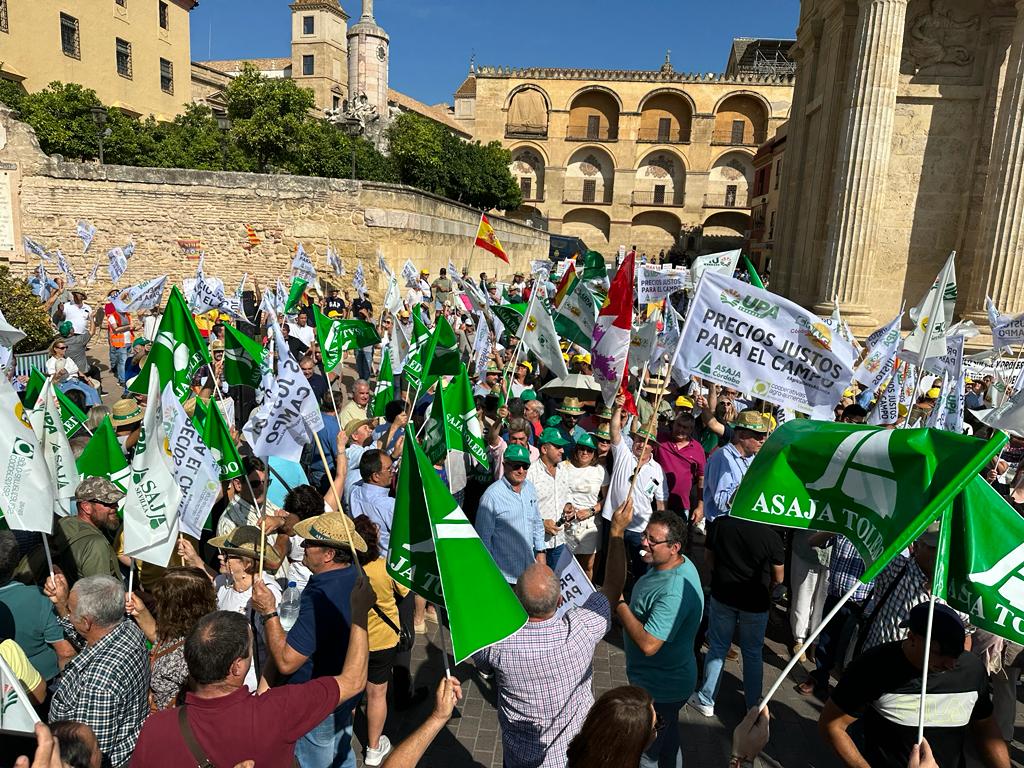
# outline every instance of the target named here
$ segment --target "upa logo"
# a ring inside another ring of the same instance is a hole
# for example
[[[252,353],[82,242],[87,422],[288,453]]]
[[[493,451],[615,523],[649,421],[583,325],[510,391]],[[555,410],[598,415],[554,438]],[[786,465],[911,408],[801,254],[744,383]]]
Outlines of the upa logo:
[[[896,475],[889,454],[889,443],[894,431],[888,430],[858,430],[845,438],[837,448],[823,474],[818,480],[806,486],[809,491],[820,491],[824,495],[840,494],[846,497],[843,504],[831,505],[846,507],[852,505],[854,499],[870,500],[870,508],[881,518],[888,519],[895,513],[898,487]]]

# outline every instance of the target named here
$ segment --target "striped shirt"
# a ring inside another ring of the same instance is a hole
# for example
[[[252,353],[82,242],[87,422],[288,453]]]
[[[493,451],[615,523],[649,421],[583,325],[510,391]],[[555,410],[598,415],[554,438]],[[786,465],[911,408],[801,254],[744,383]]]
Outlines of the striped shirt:
[[[831,554],[829,564],[829,573],[828,594],[840,598],[856,584],[858,585],[851,599],[855,602],[860,603],[867,599],[871,591],[871,582],[865,583],[859,580],[865,571],[865,564],[850,541],[844,536],[836,535],[831,543]]]
[[[536,490],[528,480],[524,480],[519,492],[515,491],[506,478],[502,477],[487,488],[480,500],[475,524],[478,535],[508,583],[515,583],[527,566],[534,562],[536,553],[544,551],[545,547],[544,529],[539,512]]]

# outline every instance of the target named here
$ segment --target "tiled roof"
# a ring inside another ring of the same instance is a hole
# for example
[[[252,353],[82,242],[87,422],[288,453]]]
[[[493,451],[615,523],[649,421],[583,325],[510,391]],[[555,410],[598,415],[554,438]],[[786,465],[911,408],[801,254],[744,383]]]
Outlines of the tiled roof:
[[[471,98],[476,96],[476,79],[474,75],[469,75],[463,82],[455,93],[455,98]]]
[[[417,113],[442,124],[458,134],[468,137],[470,133],[460,124],[454,118],[446,105],[429,106],[395,90],[389,88],[388,95],[388,100],[409,111]]]
[[[261,71],[282,70],[290,66],[292,62],[291,58],[245,58],[247,59],[202,61],[196,63],[221,72],[228,73],[240,72],[245,63],[250,63]]]

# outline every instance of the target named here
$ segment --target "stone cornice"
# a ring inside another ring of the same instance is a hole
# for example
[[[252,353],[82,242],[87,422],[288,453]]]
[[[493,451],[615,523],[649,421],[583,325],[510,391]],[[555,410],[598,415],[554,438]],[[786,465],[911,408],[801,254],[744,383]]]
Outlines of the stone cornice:
[[[668,72],[657,70],[611,70],[580,68],[548,68],[536,67],[520,68],[485,66],[478,66],[475,73],[478,78],[500,79],[505,78],[540,80],[547,79],[593,81],[627,81],[661,83],[705,83],[770,85],[791,86],[795,80],[795,76],[761,76],[741,74],[730,76],[720,73],[690,73]]]

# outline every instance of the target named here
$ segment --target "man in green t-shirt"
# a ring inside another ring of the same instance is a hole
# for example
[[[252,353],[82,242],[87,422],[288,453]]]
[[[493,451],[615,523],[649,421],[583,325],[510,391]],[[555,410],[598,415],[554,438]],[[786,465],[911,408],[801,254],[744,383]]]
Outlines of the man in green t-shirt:
[[[696,680],[695,638],[703,612],[703,593],[698,572],[693,563],[682,554],[686,536],[685,521],[672,512],[657,511],[652,514],[641,540],[644,561],[651,567],[634,585],[630,602],[619,601],[615,613],[623,627],[627,677],[631,684],[643,688],[652,696],[658,720],[664,726],[644,753],[642,765],[676,765],[681,763],[679,712],[695,688]]]

